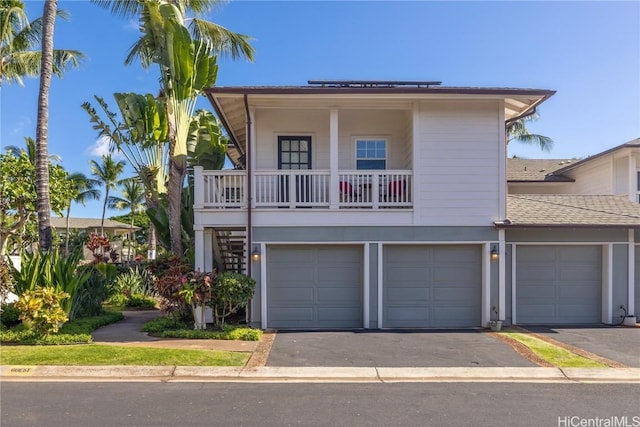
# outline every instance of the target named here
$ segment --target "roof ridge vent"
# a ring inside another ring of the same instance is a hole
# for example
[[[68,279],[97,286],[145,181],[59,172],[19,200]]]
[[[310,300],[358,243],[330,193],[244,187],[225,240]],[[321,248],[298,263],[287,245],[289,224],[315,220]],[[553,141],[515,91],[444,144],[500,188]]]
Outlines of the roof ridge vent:
[[[356,88],[392,88],[402,86],[411,86],[421,88],[427,88],[431,86],[437,86],[441,85],[442,81],[400,81],[366,80],[308,80],[307,84],[316,86],[327,87]]]

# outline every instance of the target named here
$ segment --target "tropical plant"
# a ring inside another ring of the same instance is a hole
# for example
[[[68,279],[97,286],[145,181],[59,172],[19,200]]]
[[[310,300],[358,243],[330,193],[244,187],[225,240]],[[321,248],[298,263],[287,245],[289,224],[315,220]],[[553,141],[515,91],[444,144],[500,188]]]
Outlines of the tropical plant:
[[[43,18],[37,18],[30,23],[26,14],[24,1],[19,0],[0,0],[0,87],[4,83],[17,83],[23,86],[23,76],[36,77],[40,75],[42,54],[40,47],[43,31]],[[63,50],[53,49],[52,72],[61,77],[64,71],[70,68],[77,68],[84,55],[77,50]],[[67,12],[62,10],[56,10],[56,16],[66,20],[69,16]]]
[[[63,309],[70,319],[74,319],[77,311],[76,303],[77,291],[90,276],[85,272],[80,272],[76,269],[82,257],[81,252],[77,251],[66,257],[61,257],[57,249],[47,252],[37,251],[32,254],[24,251],[21,257],[20,271],[12,266],[12,273],[16,282],[15,286],[16,294],[19,296],[28,291],[32,291],[41,287],[52,287],[56,290],[69,294],[69,298],[62,303]]]
[[[56,333],[64,323],[70,320],[62,307],[64,301],[69,298],[69,294],[49,286],[45,286],[32,290],[25,291],[16,303],[16,307],[20,313],[20,318],[27,328],[31,329],[39,336],[47,336],[52,333]]]
[[[182,296],[187,303],[191,305],[194,317],[194,329],[206,329],[206,314],[205,307],[212,299],[212,289],[216,274],[213,272],[190,271],[181,278],[181,288],[178,292],[178,295]]]
[[[10,267],[4,255],[0,254],[0,313],[2,313],[4,309],[3,307],[6,301],[9,294],[14,292],[14,280],[11,271]]]
[[[221,330],[224,329],[224,324],[226,317],[235,313],[241,308],[245,306],[249,300],[253,297],[255,291],[256,281],[247,275],[231,272],[225,272],[216,276],[213,297],[213,311],[215,318],[215,323]]]
[[[526,128],[526,122],[537,120],[539,117],[537,113],[533,114],[520,119],[513,121],[507,123],[506,138],[507,136],[507,144],[514,140],[518,142],[530,145],[538,145],[542,151],[551,151],[553,147],[554,141],[549,137],[537,134],[533,134]]]
[[[36,222],[34,216],[37,198],[35,165],[31,162],[26,151],[22,151],[19,156],[9,153],[0,155],[0,255],[5,255],[10,239],[15,240],[18,245],[25,246],[31,244],[31,237],[26,234],[32,223],[34,230]],[[50,165],[50,183],[52,210],[62,217],[62,211],[66,208],[68,200],[76,194],[71,182],[68,178],[68,173],[59,165]]]
[[[120,210],[129,209],[131,214],[130,224],[128,260],[132,260],[133,256],[134,230],[133,232],[135,214],[143,207],[145,198],[144,193],[144,189],[140,181],[135,178],[127,178],[118,182],[118,185],[122,186],[121,192],[123,197],[110,196],[107,202],[109,208]]]
[[[142,36],[133,46],[125,62],[129,64],[137,57],[145,69],[157,63],[160,73],[162,101],[166,106],[168,129],[169,156],[168,207],[172,252],[181,256],[183,252],[181,233],[181,197],[187,163],[187,140],[189,132],[189,120],[194,111],[196,99],[204,88],[211,86],[215,83],[217,73],[216,54],[227,53],[234,57],[241,55],[251,59],[253,52],[246,36],[235,34],[213,23],[199,19],[187,17],[187,12],[202,13],[211,9],[218,1],[159,0],[133,1],[94,0],[97,4],[111,9],[113,13],[125,16],[140,16]]]
[[[31,163],[35,166],[37,159],[37,154],[36,143],[34,139],[29,137],[25,137],[25,147],[19,147],[12,145],[7,146],[5,150],[8,154],[12,154],[17,157],[21,155],[24,151]],[[62,159],[59,155],[53,154],[49,154],[49,159],[51,163],[58,163],[62,161]]]
[[[66,222],[65,245],[65,253],[69,254],[70,226],[70,214],[72,202],[80,203],[84,206],[87,200],[98,200],[100,197],[100,191],[94,187],[98,186],[100,181],[89,178],[82,173],[76,172],[69,175],[69,177],[78,195],[69,199],[66,212]]]
[[[110,191],[117,189],[117,184],[119,180],[119,175],[124,171],[125,161],[114,161],[111,155],[103,155],[101,164],[94,160],[90,160],[90,167],[93,175],[105,189],[105,195],[101,219],[101,234],[104,235],[104,221],[109,198]]]

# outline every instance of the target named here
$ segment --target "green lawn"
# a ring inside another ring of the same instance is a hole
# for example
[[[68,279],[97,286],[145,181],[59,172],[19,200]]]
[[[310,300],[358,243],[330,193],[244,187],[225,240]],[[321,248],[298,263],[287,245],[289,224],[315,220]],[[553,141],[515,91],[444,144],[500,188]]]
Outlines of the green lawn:
[[[69,366],[92,365],[129,365],[164,366],[244,366],[249,358],[251,353],[204,350],[194,350],[114,346],[108,345],[87,344],[83,345],[61,346],[13,346],[3,345],[0,349],[0,365],[64,365]]]
[[[565,367],[586,368],[607,368],[608,366],[599,362],[580,356],[563,348],[559,347],[547,342],[524,333],[510,332],[502,332],[507,336],[525,345],[540,357],[555,366],[565,368]]]

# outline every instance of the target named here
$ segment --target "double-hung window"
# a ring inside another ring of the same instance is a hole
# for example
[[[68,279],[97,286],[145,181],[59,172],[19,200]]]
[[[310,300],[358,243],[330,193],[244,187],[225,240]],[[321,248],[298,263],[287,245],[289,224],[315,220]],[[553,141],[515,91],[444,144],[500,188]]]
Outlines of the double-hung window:
[[[386,169],[387,161],[387,141],[384,139],[370,138],[372,139],[358,138],[356,141],[356,169],[361,170],[382,170]]]

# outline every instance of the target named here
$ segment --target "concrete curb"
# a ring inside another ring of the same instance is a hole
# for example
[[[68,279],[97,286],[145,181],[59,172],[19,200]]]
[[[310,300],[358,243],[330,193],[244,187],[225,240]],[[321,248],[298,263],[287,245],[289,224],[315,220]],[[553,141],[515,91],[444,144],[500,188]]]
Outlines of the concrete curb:
[[[462,367],[458,368],[452,367],[397,368],[393,367],[263,367],[255,368],[227,367],[151,366],[13,366],[2,365],[0,369],[0,378],[4,381],[101,381],[183,381],[286,382],[480,382],[581,382],[640,383],[640,368],[609,368],[599,369],[522,367]]]

